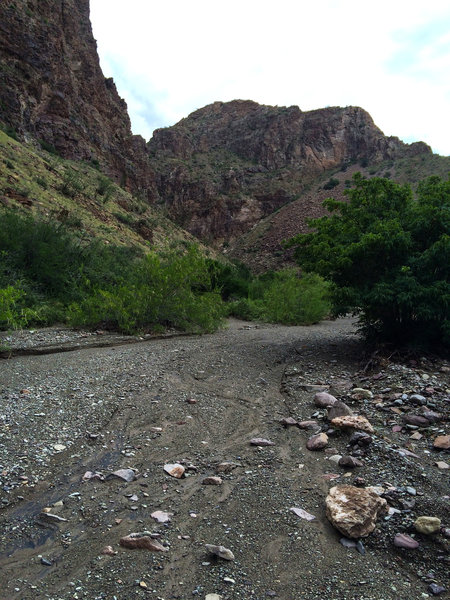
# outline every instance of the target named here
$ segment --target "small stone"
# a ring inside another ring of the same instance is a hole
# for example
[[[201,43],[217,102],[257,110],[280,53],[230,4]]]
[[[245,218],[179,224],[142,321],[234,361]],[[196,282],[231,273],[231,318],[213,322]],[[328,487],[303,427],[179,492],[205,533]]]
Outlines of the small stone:
[[[120,469],[107,475],[106,479],[117,478],[127,482],[130,482],[136,479],[136,475],[134,471],[131,469]]]
[[[145,583],[146,582],[142,580],[142,581],[139,582],[139,587],[144,588],[142,589],[147,589],[148,587],[149,586]]]
[[[279,421],[281,425],[282,425],[285,427],[294,426],[298,426],[298,423],[294,418],[290,417],[286,417],[288,418],[284,418]]]
[[[315,520],[316,517],[310,513],[300,508],[293,507],[289,509],[291,511],[298,516],[303,519],[309,521]]]
[[[215,476],[208,476],[210,477],[205,477],[202,481],[203,486],[204,485],[212,485],[217,486],[222,485],[223,481],[221,477]]]
[[[171,516],[173,516],[173,513],[162,511],[153,511],[155,512],[151,513],[151,517],[157,521],[159,523],[166,523],[171,521]]]
[[[409,398],[409,400],[413,403],[417,405],[422,405],[426,404],[426,400],[427,401],[425,397],[419,394],[412,394]]]
[[[252,438],[249,443],[251,444],[249,445],[260,446],[271,446],[275,445],[274,442],[271,441],[267,439],[261,438]]]
[[[313,420],[309,420],[305,421],[300,421],[298,424],[299,428],[304,429],[315,429],[319,426],[318,425],[317,421]]]
[[[373,394],[370,390],[362,388],[354,388],[352,391],[352,398],[359,399],[369,399],[373,398]]]
[[[363,466],[363,462],[360,460],[352,456],[348,455],[347,456],[340,457],[342,458],[338,461],[339,466],[349,468],[359,467]]]
[[[205,596],[205,600],[222,600],[222,596],[214,593],[215,594],[208,594]]]
[[[399,533],[395,535],[393,543],[397,547],[408,549],[415,549],[419,547],[419,542],[413,538],[405,534]]]
[[[185,472],[185,468],[180,464],[176,463],[172,464],[165,464],[164,467],[164,471],[173,477],[179,479],[183,477]]]
[[[432,595],[437,596],[445,592],[446,590],[446,588],[442,586],[440,586],[434,583],[433,583],[429,585],[428,589]]]
[[[450,448],[450,435],[442,435],[435,438],[433,444],[434,448],[438,449],[449,450]]]
[[[365,417],[357,415],[349,415],[333,418],[331,421],[332,425],[336,427],[347,428],[351,428],[367,432],[368,433],[373,433],[374,429],[370,423]]]
[[[328,460],[336,464],[338,464],[342,457],[342,455],[336,454],[329,456]]]
[[[234,584],[235,584],[235,580],[229,577],[224,577],[223,580],[225,583]]]
[[[417,431],[415,431],[410,437],[410,439],[417,440],[423,439],[421,438],[424,436]]]
[[[368,434],[364,432],[359,431],[355,431],[351,436],[349,440],[349,444],[353,446],[355,445],[364,446],[369,446],[372,442],[373,441],[372,437]]]
[[[320,408],[327,408],[333,406],[339,400],[332,395],[326,392],[319,392],[315,394],[314,399],[315,405]]]
[[[430,421],[428,421],[425,417],[418,415],[407,414],[402,416],[402,421],[406,424],[412,425],[420,427],[427,427],[430,425]]]
[[[216,466],[216,472],[219,473],[228,473],[232,472],[235,468],[239,466],[237,463],[228,462],[224,462],[219,464]]]
[[[339,541],[341,544],[342,545],[347,548],[351,548],[356,547],[356,543],[355,541],[345,537],[341,537]]]
[[[52,566],[52,561],[44,557],[41,557],[40,561],[42,565],[48,566]]]
[[[151,551],[156,551],[167,552],[168,548],[164,547],[158,542],[152,539],[150,536],[138,533],[133,533],[129,535],[120,539],[119,544],[124,547],[130,549],[145,549]]]
[[[328,438],[327,434],[322,432],[309,438],[306,443],[306,449],[313,451],[320,450],[326,447],[328,443]]]
[[[436,517],[423,516],[419,516],[414,523],[415,530],[421,533],[426,535],[430,535],[439,531],[441,526],[441,520]]]
[[[334,405],[328,408],[327,415],[328,420],[331,421],[336,417],[340,417],[349,416],[354,414],[352,410],[345,403],[341,401],[337,401]]]
[[[115,550],[111,547],[113,546],[105,546],[101,552],[102,555],[108,555],[112,556],[117,554],[117,551],[113,551]]]
[[[58,452],[60,452],[66,449],[66,446],[62,444],[54,444],[53,447],[54,450]]]
[[[221,545],[216,545],[206,544],[205,546],[208,552],[225,560],[229,561],[234,560],[234,555],[231,550],[228,549]]]
[[[435,463],[438,468],[442,470],[446,470],[450,469],[450,465],[444,461],[438,461]]]

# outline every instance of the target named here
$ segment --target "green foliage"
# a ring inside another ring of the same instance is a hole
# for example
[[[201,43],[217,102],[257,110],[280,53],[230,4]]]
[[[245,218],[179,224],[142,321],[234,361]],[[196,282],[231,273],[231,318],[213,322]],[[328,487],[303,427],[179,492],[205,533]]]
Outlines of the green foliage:
[[[55,146],[50,143],[46,142],[47,141],[40,139],[42,140],[38,140],[40,145],[42,149],[51,154],[58,156],[59,154]]]
[[[85,183],[81,174],[77,171],[69,167],[64,172],[62,184],[60,190],[64,195],[70,198],[74,198],[83,192],[85,188]]]
[[[81,303],[73,304],[70,308],[69,320],[74,325],[104,326],[128,333],[134,333],[145,330],[154,330],[162,326],[172,326],[183,330],[197,333],[214,331],[219,327],[224,315],[224,308],[220,295],[212,286],[206,262],[196,247],[191,245],[185,253],[169,253],[163,256],[152,252],[145,256],[129,274],[123,284],[103,289],[97,289]]]
[[[131,248],[107,246],[98,241],[85,244],[61,223],[42,221],[3,210],[0,215],[0,327],[24,327],[30,320],[48,323],[67,320],[71,325],[104,326],[130,333],[173,326],[183,330],[200,333],[217,329],[220,325],[225,312],[223,302],[211,279],[207,263],[195,246],[189,246],[163,255],[153,252],[143,257]]]
[[[328,298],[328,286],[319,275],[308,275],[300,277],[295,269],[286,269],[276,272],[269,272],[256,278],[250,283],[247,297],[234,301],[230,308],[230,314],[248,320],[259,320],[267,322],[295,325],[315,323],[327,316],[330,311],[330,304]]]
[[[330,190],[337,186],[339,184],[339,180],[335,178],[331,178],[323,185],[323,189],[326,190]]]
[[[115,186],[111,179],[103,175],[99,175],[97,181],[96,194],[102,197],[103,204],[106,204],[112,197],[114,193]]]
[[[37,312],[29,308],[25,304],[25,292],[17,287],[11,286],[0,289],[0,330],[7,329],[19,329],[27,326],[32,321],[38,321],[38,316]]]
[[[450,285],[449,281],[450,259],[450,181],[443,182],[439,177],[431,177],[419,184],[417,202],[408,186],[400,186],[387,179],[375,178],[366,181],[359,173],[354,178],[354,187],[346,192],[349,198],[348,203],[331,200],[325,201],[325,205],[335,214],[312,220],[310,224],[317,231],[295,237],[288,245],[296,247],[296,259],[306,271],[318,273],[332,282],[332,297],[335,315],[341,315],[351,312],[359,314],[362,329],[367,336],[386,341],[415,344],[450,344]]]

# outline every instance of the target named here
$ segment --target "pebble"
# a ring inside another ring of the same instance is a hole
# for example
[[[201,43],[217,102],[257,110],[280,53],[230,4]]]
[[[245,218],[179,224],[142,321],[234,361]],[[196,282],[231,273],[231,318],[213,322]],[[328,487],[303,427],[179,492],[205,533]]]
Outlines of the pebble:
[[[127,482],[130,482],[136,479],[136,477],[135,472],[131,469],[120,469],[107,475],[106,479],[117,478]]]
[[[104,547],[101,553],[103,555],[115,555],[118,553],[111,547],[113,546],[108,546]]]
[[[315,520],[316,517],[310,513],[301,508],[291,507],[290,510],[291,511],[298,516],[303,519],[309,521]]]
[[[173,464],[165,464],[164,467],[164,471],[173,477],[179,479],[183,477],[185,472],[185,468],[180,464],[179,463],[175,463]]]
[[[342,456],[338,462],[339,466],[344,467],[352,468],[357,467],[362,467],[364,463],[360,460],[352,456],[348,455],[344,456]]]
[[[449,450],[450,448],[450,435],[442,435],[435,438],[433,444],[434,448],[439,449]]]
[[[210,477],[205,477],[202,482],[203,485],[212,485],[217,486],[222,485],[223,481],[221,477],[215,476],[208,476]]]
[[[326,392],[317,392],[314,397],[314,402],[317,407],[322,408],[327,408],[332,406],[338,402],[336,397]]]
[[[286,417],[288,418],[284,418],[279,421],[281,425],[282,425],[285,427],[294,426],[298,426],[298,423],[294,418],[290,417]]]
[[[159,523],[163,523],[170,522],[171,520],[171,516],[173,516],[173,513],[162,511],[153,511],[155,512],[151,513],[151,517],[157,521]]]
[[[344,428],[351,428],[367,432],[368,433],[373,433],[374,429],[370,423],[365,417],[357,415],[348,415],[336,417],[331,420],[332,425],[337,427]]]
[[[322,432],[322,433],[313,436],[308,439],[306,443],[306,449],[313,451],[320,450],[326,447],[328,443],[328,438],[327,434]]]
[[[441,594],[445,592],[446,590],[447,589],[442,586],[440,586],[434,583],[433,583],[429,585],[428,589],[432,595],[436,596]]]
[[[208,552],[225,560],[229,561],[234,560],[234,555],[231,550],[221,545],[216,545],[206,544],[205,546]]]
[[[263,438],[253,438],[249,441],[250,445],[259,446],[272,446],[276,444],[270,440]]]
[[[370,390],[362,388],[355,388],[353,389],[352,390],[352,398],[361,399],[369,399],[373,398],[373,394]]]
[[[419,547],[419,542],[413,538],[405,534],[399,533],[395,535],[393,542],[396,547],[408,549],[415,549]]]
[[[42,564],[46,566],[52,566],[52,561],[44,557],[41,557],[40,561],[41,563]]]
[[[342,401],[338,401],[332,406],[328,409],[327,414],[328,420],[331,421],[335,418],[338,417],[348,416],[353,415],[353,411]]]
[[[430,535],[439,531],[441,526],[441,520],[436,517],[423,516],[419,516],[414,523],[415,530],[421,533],[426,535]]]
[[[158,542],[152,539],[150,536],[138,533],[133,533],[120,539],[119,542],[120,545],[126,548],[133,549],[145,549],[151,551],[156,551],[167,552],[168,548],[164,547]]]
[[[212,593],[214,594],[208,594],[205,596],[205,600],[222,600],[222,596],[218,594]]]
[[[446,470],[450,469],[450,465],[444,461],[437,461],[435,464],[438,468],[442,470]]]

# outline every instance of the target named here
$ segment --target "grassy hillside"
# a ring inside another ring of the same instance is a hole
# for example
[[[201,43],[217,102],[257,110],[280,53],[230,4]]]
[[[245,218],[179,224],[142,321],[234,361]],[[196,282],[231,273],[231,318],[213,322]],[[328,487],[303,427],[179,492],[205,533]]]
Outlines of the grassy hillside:
[[[172,247],[195,240],[192,236],[168,220],[155,208],[150,206],[144,200],[134,197],[102,174],[94,164],[64,160],[53,152],[28,144],[22,144],[0,129],[0,204],[9,209],[37,216],[41,215],[64,224],[76,234],[87,239],[99,238],[106,244],[125,245],[140,248],[145,251],[151,247],[158,249]]]

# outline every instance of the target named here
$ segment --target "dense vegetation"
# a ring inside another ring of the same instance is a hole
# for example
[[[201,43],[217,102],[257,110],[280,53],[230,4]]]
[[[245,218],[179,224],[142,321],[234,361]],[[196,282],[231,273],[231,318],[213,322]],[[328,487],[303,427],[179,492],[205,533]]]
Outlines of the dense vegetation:
[[[0,215],[0,328],[15,328],[37,323],[48,324],[59,321],[74,325],[101,326],[131,333],[142,330],[155,330],[169,325],[190,331],[212,331],[219,325],[224,312],[220,294],[212,286],[206,261],[195,246],[163,254],[150,253],[144,256],[134,249],[107,245],[99,241],[85,243],[61,224],[32,218],[3,210]]]
[[[347,190],[348,202],[328,200],[324,204],[334,214],[310,221],[315,232],[296,236],[289,244],[296,247],[296,258],[305,271],[317,273],[331,281],[331,294],[335,315],[341,315],[351,312],[359,315],[361,328],[368,338],[400,344],[427,346],[450,345],[450,181],[444,181],[435,175],[419,183],[416,200],[409,185],[402,186],[383,178],[365,179],[358,173],[353,180],[354,188]]]
[[[169,327],[197,333],[215,331],[227,313],[245,318],[285,323],[312,323],[327,315],[326,286],[318,276],[308,276],[300,279],[295,271],[287,270],[254,278],[243,265],[225,265],[204,257],[196,245],[181,244],[177,250],[144,253],[124,246],[119,247],[99,241],[86,242],[61,223],[26,216],[17,212],[2,210],[0,214],[0,329],[10,329],[39,324],[43,325],[61,322],[74,326],[101,327],[129,333],[160,330]]]

